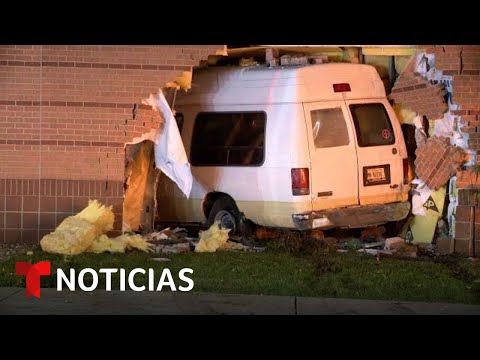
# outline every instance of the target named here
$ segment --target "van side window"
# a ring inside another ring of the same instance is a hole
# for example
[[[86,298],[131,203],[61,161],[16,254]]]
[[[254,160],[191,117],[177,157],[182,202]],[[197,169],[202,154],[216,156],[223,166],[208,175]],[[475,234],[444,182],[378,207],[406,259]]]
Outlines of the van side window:
[[[264,152],[266,116],[266,112],[204,112],[197,115],[194,126],[191,146],[190,159],[193,166],[261,166],[264,161]]]
[[[338,108],[320,109],[311,111],[312,133],[313,133],[314,143],[316,148],[322,148],[343,146],[349,144],[349,136],[342,110],[339,106]]]
[[[369,104],[358,104],[350,105],[350,109],[354,122],[359,146],[364,147],[390,145],[395,143],[395,138],[390,119],[384,105],[380,103],[371,103]]]

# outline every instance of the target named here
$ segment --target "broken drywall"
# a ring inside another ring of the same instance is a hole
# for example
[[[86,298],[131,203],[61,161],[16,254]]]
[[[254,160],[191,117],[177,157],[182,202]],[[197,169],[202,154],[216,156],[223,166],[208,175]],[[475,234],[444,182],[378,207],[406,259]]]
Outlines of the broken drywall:
[[[193,180],[190,166],[180,134],[174,115],[160,88],[158,94],[151,94],[149,98],[142,101],[143,104],[151,106],[154,110],[158,111],[164,120],[164,125],[155,133],[154,146],[155,165],[166,175],[175,182],[188,199],[190,195]]]
[[[424,205],[427,201],[431,195],[433,191],[426,186],[424,182],[418,179],[412,180],[412,184],[417,186],[412,190],[412,215],[418,215],[422,216],[426,215],[426,209]]]
[[[413,119],[413,123],[415,127],[415,139],[417,147],[418,148],[426,144],[427,140],[428,137],[424,127],[424,121],[422,116],[417,116]]]

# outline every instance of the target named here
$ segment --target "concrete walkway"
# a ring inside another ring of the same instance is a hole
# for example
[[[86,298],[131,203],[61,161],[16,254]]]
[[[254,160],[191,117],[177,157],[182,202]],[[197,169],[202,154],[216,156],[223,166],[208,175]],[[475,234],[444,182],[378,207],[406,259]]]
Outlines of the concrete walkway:
[[[115,315],[126,314],[149,314],[174,315],[203,314],[214,315],[221,314],[244,315],[308,315],[312,314],[319,315],[436,315],[440,314],[457,315],[480,315],[480,305],[470,305],[411,302],[361,300],[322,298],[307,298],[288,296],[232,295],[191,293],[114,291],[97,290],[91,293],[66,291],[58,292],[54,289],[41,289],[41,298],[25,298],[25,288],[0,288],[0,315],[11,314],[75,314],[82,315],[111,314]]]

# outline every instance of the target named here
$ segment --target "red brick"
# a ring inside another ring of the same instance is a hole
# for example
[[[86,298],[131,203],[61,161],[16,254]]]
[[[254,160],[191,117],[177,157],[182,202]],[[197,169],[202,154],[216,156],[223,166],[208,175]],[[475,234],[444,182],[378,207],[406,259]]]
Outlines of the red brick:
[[[40,211],[43,212],[55,212],[56,204],[56,198],[52,196],[41,196],[40,199]]]
[[[472,225],[470,223],[456,222],[455,227],[455,240],[470,240],[472,237],[471,229]]]
[[[73,212],[75,213],[80,211],[85,208],[88,204],[88,201],[91,199],[88,197],[74,197],[73,200]]]
[[[51,230],[55,229],[57,225],[56,222],[55,217],[55,213],[40,213],[40,226],[39,224],[40,229],[45,230]]]
[[[63,220],[72,215],[74,214],[70,213],[56,213],[55,216],[55,222],[56,226],[60,225],[63,221]]]
[[[23,213],[23,228],[26,229],[38,229],[39,223],[39,217],[38,213]]]
[[[471,220],[471,208],[473,207],[469,206],[460,205],[456,207],[456,213],[455,218],[457,222],[470,222]]]
[[[21,212],[7,212],[5,215],[5,227],[8,228],[20,229],[22,226],[22,216]]]
[[[71,197],[62,197],[60,196],[56,198],[56,211],[58,212],[71,213],[73,210],[73,198]]]
[[[19,229],[6,229],[5,232],[5,240],[4,238],[5,243],[20,243],[21,241],[21,230]]]
[[[21,211],[22,209],[22,197],[20,196],[6,196],[5,199],[5,209],[8,211]]]
[[[37,229],[33,230],[34,229],[30,229],[26,230],[22,230],[22,243],[26,244],[30,244],[35,245],[39,243],[38,232],[38,230]]]
[[[454,252],[465,256],[472,256],[473,254],[473,243],[474,242],[469,239],[455,239],[454,246]]]

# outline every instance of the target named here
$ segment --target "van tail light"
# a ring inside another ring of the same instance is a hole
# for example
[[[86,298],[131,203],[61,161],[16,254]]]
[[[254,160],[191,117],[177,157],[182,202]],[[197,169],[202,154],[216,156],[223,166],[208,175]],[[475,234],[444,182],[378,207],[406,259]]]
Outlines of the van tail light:
[[[351,91],[350,84],[348,83],[339,83],[337,84],[333,84],[333,88],[335,93],[340,92],[349,92]]]
[[[408,158],[404,158],[403,161],[403,184],[405,184],[405,185],[409,183],[409,163]]]
[[[303,195],[310,195],[309,168],[292,168],[291,170],[292,188],[292,192],[294,196]]]

